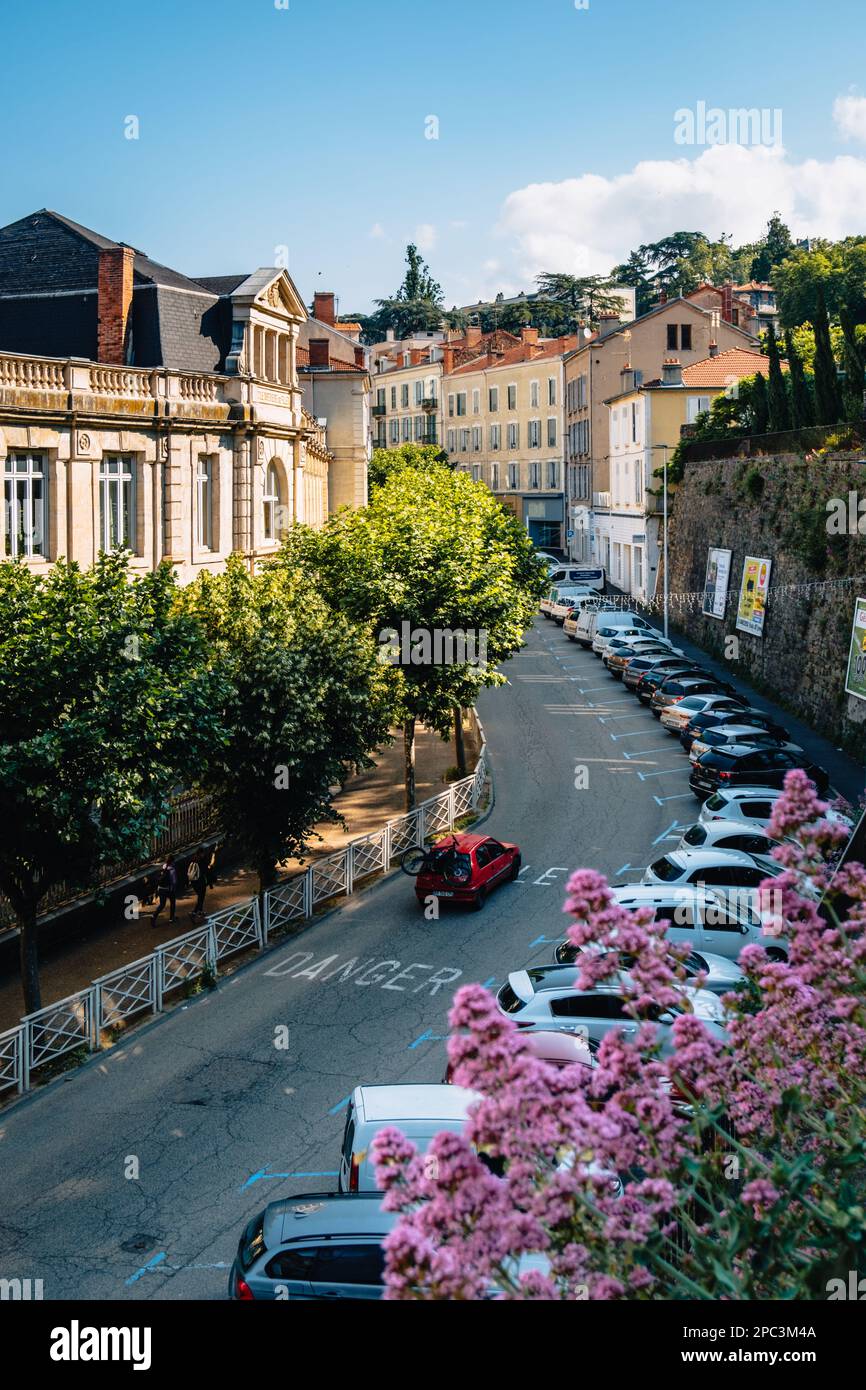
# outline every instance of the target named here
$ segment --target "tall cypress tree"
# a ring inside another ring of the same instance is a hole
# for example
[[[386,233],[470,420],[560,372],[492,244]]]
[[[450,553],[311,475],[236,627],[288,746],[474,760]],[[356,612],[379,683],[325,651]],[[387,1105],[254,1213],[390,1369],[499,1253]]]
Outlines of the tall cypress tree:
[[[795,429],[807,428],[815,423],[814,401],[810,384],[807,379],[802,358],[796,347],[790,328],[785,334],[785,342],[791,388],[791,406],[792,424]]]
[[[840,306],[840,323],[844,334],[843,349],[843,363],[845,371],[844,403],[846,418],[855,422],[861,421],[864,416],[864,368],[866,368],[866,347],[857,340],[854,317],[847,306]]]
[[[818,285],[814,328],[816,348],[814,370],[817,423],[821,425],[834,425],[841,419],[843,410],[830,334],[829,322],[823,285]]]
[[[769,407],[766,377],[761,373],[757,373],[753,379],[750,395],[750,411],[751,431],[754,436],[768,433]]]
[[[774,326],[770,322],[767,341],[769,362],[768,400],[768,426],[770,432],[782,432],[792,428],[786,381],[782,372],[778,347]]]

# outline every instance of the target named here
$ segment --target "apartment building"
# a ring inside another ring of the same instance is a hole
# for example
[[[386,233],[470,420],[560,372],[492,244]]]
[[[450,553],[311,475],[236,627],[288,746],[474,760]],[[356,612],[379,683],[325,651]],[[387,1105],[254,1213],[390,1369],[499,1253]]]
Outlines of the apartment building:
[[[655,475],[679,442],[683,427],[693,423],[701,412],[708,410],[713,399],[743,377],[769,373],[769,358],[753,351],[735,348],[685,367],[677,357],[664,361],[659,379],[638,383],[634,369],[627,369],[622,375],[622,390],[607,400],[610,471],[610,498],[608,508],[594,515],[595,555],[615,587],[642,600],[654,596],[663,534],[663,500],[661,479]]]
[[[458,466],[483,483],[517,515],[537,545],[562,548],[564,536],[563,356],[577,341],[574,336],[540,340],[536,328],[523,328],[520,340],[510,347],[498,342],[488,343],[485,352],[446,372],[442,381],[445,448]]]
[[[598,334],[582,342],[565,356],[565,416],[566,502],[568,513],[568,553],[572,559],[602,562],[594,547],[597,518],[610,510],[610,438],[607,401],[617,395],[632,372],[637,383],[661,378],[663,360],[675,355],[685,368],[709,357],[711,352],[757,348],[757,338],[722,317],[721,307],[705,307],[686,296],[659,303],[641,317],[624,323],[612,315],[603,316]]]
[[[185,582],[204,569],[220,570],[233,550],[253,564],[277,550],[282,534],[295,520],[321,526],[327,516],[331,462],[324,425],[305,407],[298,370],[299,332],[309,315],[287,271],[269,267],[234,276],[190,278],[46,209],[0,229],[0,470],[5,484],[0,555],[21,560],[37,571],[63,555],[88,567],[100,551],[123,545],[132,552],[132,570],[145,571],[167,559]]]
[[[366,360],[367,354],[360,342],[360,324],[340,321],[336,314],[336,295],[331,292],[317,292],[314,296],[312,316],[301,323],[298,330],[297,365],[304,409],[324,428],[332,460],[328,473],[327,512],[333,512],[343,506],[358,507],[366,504],[368,467],[372,449],[371,382]]]

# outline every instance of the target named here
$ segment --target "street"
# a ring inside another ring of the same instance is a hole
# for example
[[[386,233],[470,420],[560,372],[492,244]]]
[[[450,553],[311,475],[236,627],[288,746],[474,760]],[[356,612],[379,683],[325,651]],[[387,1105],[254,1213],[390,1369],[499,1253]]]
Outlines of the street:
[[[446,1014],[455,987],[474,980],[497,988],[511,970],[548,961],[567,924],[561,909],[567,875],[582,864],[599,868],[614,881],[637,880],[655,850],[671,846],[694,817],[697,804],[687,787],[688,762],[677,743],[589,652],[567,641],[560,628],[538,619],[522,652],[507,666],[508,686],[484,692],[479,708],[489,744],[496,800],[484,829],[521,845],[524,865],[518,881],[499,888],[479,915],[445,908],[439,921],[427,921],[415,904],[411,880],[398,872],[169,1016],[133,1032],[127,1043],[13,1108],[0,1122],[0,1147],[6,1204],[0,1228],[0,1254],[5,1275],[43,1280],[45,1299],[218,1299],[225,1296],[227,1274],[243,1224],[267,1202],[287,1194],[335,1188],[345,1102],[358,1082],[441,1081],[445,1067]],[[834,784],[853,796],[860,771],[812,736],[810,750],[832,770]]]

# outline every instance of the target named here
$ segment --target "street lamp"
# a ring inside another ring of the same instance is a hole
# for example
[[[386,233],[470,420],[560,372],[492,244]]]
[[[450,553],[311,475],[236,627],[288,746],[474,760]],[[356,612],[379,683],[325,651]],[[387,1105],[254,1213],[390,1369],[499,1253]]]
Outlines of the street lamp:
[[[667,457],[669,446],[665,444],[650,446],[650,453],[662,450],[664,454],[663,463],[663,625],[664,637],[668,639],[669,625],[669,581],[668,558],[668,496]]]

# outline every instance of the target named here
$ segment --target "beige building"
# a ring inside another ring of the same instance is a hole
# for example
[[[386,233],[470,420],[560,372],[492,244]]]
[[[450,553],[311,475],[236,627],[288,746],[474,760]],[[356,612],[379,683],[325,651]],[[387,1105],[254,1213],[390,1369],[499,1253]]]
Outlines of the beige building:
[[[614,316],[603,316],[601,331],[565,357],[565,434],[567,529],[574,533],[567,546],[572,559],[603,562],[594,545],[596,519],[609,511],[611,485],[608,408],[606,402],[621,392],[622,382],[660,379],[664,360],[674,355],[686,367],[709,357],[712,351],[756,348],[756,338],[723,318],[719,307],[704,307],[688,298],[678,298],[659,304],[639,318],[625,324]]]
[[[541,546],[562,547],[564,527],[563,356],[577,342],[574,337],[539,340],[537,329],[523,328],[520,340],[513,346],[490,344],[485,352],[444,374],[442,390],[445,448],[457,465],[488,486],[492,492],[517,515],[534,541]]]
[[[680,441],[683,428],[694,423],[700,413],[709,409],[713,399],[744,377],[769,373],[769,359],[757,352],[736,348],[685,367],[675,357],[665,361],[659,378],[639,385],[632,370],[623,376],[623,389],[605,403],[608,414],[608,450],[610,465],[610,497],[607,509],[595,513],[595,558],[604,566],[613,585],[642,600],[654,596],[659,568],[659,555],[663,537],[663,500],[661,479],[655,475]]]
[[[147,570],[168,559],[185,582],[204,569],[220,569],[233,550],[253,563],[278,549],[281,535],[295,519],[321,526],[330,506],[332,456],[323,427],[305,408],[298,370],[298,335],[308,313],[286,270],[263,268],[250,275],[190,280],[126,247],[45,210],[0,230],[0,471],[3,475],[2,554],[39,570],[62,556],[90,566],[100,550],[120,545],[131,549],[133,569]]]
[[[331,459],[328,475],[326,512],[333,512],[344,506],[359,507],[366,504],[368,467],[372,448],[370,397],[371,383],[366,363],[366,353],[360,342],[360,324],[340,322],[336,317],[336,299],[333,293],[317,292],[314,297],[312,316],[300,324],[297,356],[303,406],[315,420],[323,422]]]

